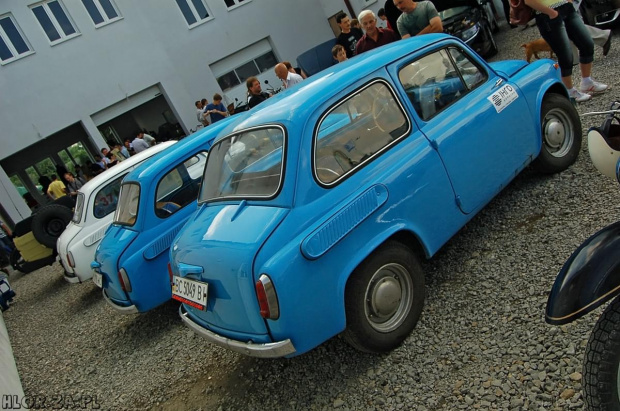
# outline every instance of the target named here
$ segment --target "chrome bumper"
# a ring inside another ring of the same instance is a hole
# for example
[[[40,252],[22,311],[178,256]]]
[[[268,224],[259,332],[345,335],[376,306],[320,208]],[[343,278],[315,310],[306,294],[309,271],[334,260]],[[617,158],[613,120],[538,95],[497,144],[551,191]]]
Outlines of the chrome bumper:
[[[184,323],[197,334],[205,338],[212,343],[236,352],[249,356],[263,358],[276,358],[285,356],[293,353],[296,351],[290,339],[278,342],[261,344],[247,343],[227,338],[208,330],[191,320],[181,304],[179,310],[179,314]]]
[[[64,278],[67,282],[72,283],[79,283],[81,282],[78,276],[73,272],[69,272],[65,263],[60,256],[61,255],[58,255],[56,260],[60,262],[64,272]]]
[[[616,21],[620,15],[620,9],[616,9],[615,11],[611,11],[604,13],[602,13],[594,17],[595,22],[595,26],[606,25],[610,24]],[[601,21],[597,19],[599,16],[604,15],[606,16],[611,13],[613,13],[613,15],[605,20]]]
[[[106,302],[116,310],[121,313],[124,314],[135,314],[140,313],[135,305],[127,306],[122,306],[118,305],[111,300],[110,299],[107,295],[104,288],[103,290],[102,288],[102,293],[104,298]]]
[[[64,277],[64,278],[67,282],[75,284],[76,283],[80,283],[80,281],[78,277],[74,275],[75,276],[69,276],[68,277],[67,272],[65,272]]]

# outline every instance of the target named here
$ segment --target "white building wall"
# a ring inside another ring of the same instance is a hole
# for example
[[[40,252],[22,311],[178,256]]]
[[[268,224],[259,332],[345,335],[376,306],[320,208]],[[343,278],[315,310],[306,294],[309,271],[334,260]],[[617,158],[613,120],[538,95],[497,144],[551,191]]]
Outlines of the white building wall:
[[[248,0],[238,7],[228,10],[223,0],[206,0],[213,19],[190,29],[174,0],[114,0],[123,19],[96,28],[80,0],[61,0],[81,35],[52,46],[29,7],[39,1],[27,0],[1,0],[0,15],[11,13],[35,53],[0,67],[0,123],[2,127],[0,159],[5,158],[75,123],[81,123],[95,146],[102,147],[105,143],[92,119],[109,108],[119,104],[130,107],[139,103],[131,98],[152,87],[158,87],[182,125],[188,130],[197,124],[194,101],[222,91],[208,66],[262,39],[269,39],[277,59],[294,62],[299,54],[333,37],[327,18],[340,10],[348,11],[343,0]],[[382,0],[349,0],[357,13],[367,6],[375,11],[384,4]],[[11,202],[15,195],[9,186],[0,191],[0,203]],[[275,85],[279,83],[272,72],[260,75]],[[11,217],[19,221],[21,215],[11,212]],[[15,204],[4,209],[16,209]]]
[[[332,36],[324,12],[314,1],[295,1],[295,7],[285,8],[281,0],[254,0],[229,11],[222,0],[208,0],[213,19],[189,30],[175,1],[138,2],[130,0],[115,1],[124,19],[96,29],[81,2],[65,0],[64,4],[81,35],[52,47],[31,11],[23,0],[3,0],[0,4],[0,14],[11,11],[34,50],[34,54],[0,67],[0,121],[4,126],[5,135],[19,137],[10,139],[3,145],[2,156],[7,156],[71,124],[88,119],[91,115],[159,82],[184,123],[193,125],[195,117],[193,101],[205,95],[209,97],[220,88],[207,67],[212,63],[260,39],[270,37],[278,59],[294,61],[297,55]]]
[[[371,9],[376,15],[379,9],[384,7],[386,0],[349,0],[350,4],[353,9],[354,15],[352,15],[346,6],[344,0],[319,0],[323,9],[328,17],[337,13],[341,10],[348,14],[352,18],[356,18],[363,9]]]

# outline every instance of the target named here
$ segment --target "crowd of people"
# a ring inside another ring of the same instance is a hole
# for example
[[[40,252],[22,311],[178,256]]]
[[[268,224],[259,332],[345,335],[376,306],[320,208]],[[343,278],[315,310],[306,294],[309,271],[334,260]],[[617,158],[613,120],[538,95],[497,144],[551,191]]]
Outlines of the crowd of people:
[[[222,102],[222,96],[216,92],[213,96],[212,104],[211,102],[210,104],[206,98],[204,98],[195,102],[197,119],[202,126],[207,126],[212,123],[218,122],[231,114],[228,109]]]
[[[607,85],[595,81],[591,75],[594,42],[602,47],[604,56],[609,50],[612,32],[584,25],[578,10],[579,0],[524,0],[535,12],[535,19],[541,35],[549,44],[558,57],[562,80],[569,91],[570,96],[578,102],[587,101],[593,93],[599,93],[607,90]],[[442,33],[444,29],[440,15],[431,1],[397,0],[386,0],[385,7],[380,9],[377,16],[372,10],[363,10],[356,19],[352,19],[344,12],[336,16],[336,22],[341,29],[331,53],[335,61],[342,62],[354,56],[402,39],[432,33]],[[195,102],[197,120],[203,126],[220,121],[226,117],[235,113],[234,103],[224,107],[221,94],[215,93],[211,104],[204,98]],[[291,63],[283,61],[277,64],[274,69],[277,77],[281,80],[283,89],[288,88],[302,81],[306,76],[303,72],[292,67]],[[263,91],[260,80],[253,76],[246,80],[247,94],[247,107],[252,108],[266,100],[278,91],[272,88],[270,93]],[[572,83],[572,69],[579,62],[582,80],[579,89],[575,88]],[[517,27],[510,23],[510,7],[507,0],[502,0],[506,20],[511,28]],[[378,27],[378,18],[382,23],[383,27]],[[144,145],[138,141],[138,150]]]
[[[126,138],[123,144],[116,142],[108,142],[108,147],[101,148],[101,153],[94,156],[95,162],[87,161],[83,170],[86,180],[87,180],[97,175],[132,156],[145,150],[157,143],[156,138],[146,133],[142,130],[137,130],[134,135],[134,139]]]
[[[249,77],[246,81],[246,90],[247,105],[243,105],[248,109],[254,107],[282,89],[287,89],[304,80],[307,76],[302,71],[293,67],[289,61],[284,61],[277,64],[274,68],[275,75],[282,83],[281,87],[277,89],[271,89],[271,94],[262,90],[260,80],[254,76]],[[213,102],[209,104],[206,98],[195,101],[197,121],[203,126],[207,126],[236,113],[234,104],[230,104],[226,107],[222,102],[222,96],[216,92],[213,96]]]
[[[50,200],[56,200],[62,197],[68,196],[74,199],[78,191],[86,182],[86,177],[82,171],[80,166],[76,166],[76,174],[66,170],[63,166],[58,167],[61,177],[55,174],[49,177],[43,176],[39,178],[39,183],[42,187],[41,192]]]
[[[336,44],[332,50],[333,57],[339,62],[344,61],[344,57],[339,46],[343,47],[348,58],[398,40],[429,33],[443,33],[443,24],[435,7],[431,1],[395,0],[387,0],[384,7],[379,10],[378,14],[385,27],[379,27],[377,15],[371,10],[363,10],[358,17],[361,28],[356,27],[346,13],[340,13],[335,19],[340,28],[341,32],[337,38]]]
[[[602,47],[604,56],[610,50],[611,32],[585,25],[579,13],[579,1],[561,0],[525,0],[526,4],[534,10],[536,23],[542,38],[546,40],[558,58],[562,81],[575,101],[580,102],[589,100],[592,94],[604,92],[608,86],[594,80],[591,75],[595,43]],[[338,63],[354,56],[398,40],[430,33],[443,33],[442,21],[433,3],[429,1],[399,0],[387,0],[384,7],[377,14],[387,27],[381,28],[377,26],[377,16],[370,10],[363,10],[357,18],[361,24],[361,29],[354,26],[353,22],[346,13],[339,14],[335,19],[341,30],[331,54]],[[572,81],[573,68],[578,62],[581,73],[581,83],[579,88],[575,88]],[[511,28],[517,27],[510,22],[510,7],[507,0],[502,0],[505,16]]]
[[[108,142],[108,147],[101,148],[100,153],[94,156],[94,161],[88,160],[82,165],[79,164],[75,165],[75,172],[68,171],[65,167],[60,165],[56,166],[56,174],[48,176],[42,176],[37,180],[41,188],[41,194],[49,200],[52,201],[65,196],[75,197],[78,191],[88,180],[134,155],[156,144],[157,139],[141,130],[137,130],[133,139],[128,138],[124,140],[124,145],[117,142]],[[38,207],[38,203],[30,193],[24,193],[24,199],[31,209]]]

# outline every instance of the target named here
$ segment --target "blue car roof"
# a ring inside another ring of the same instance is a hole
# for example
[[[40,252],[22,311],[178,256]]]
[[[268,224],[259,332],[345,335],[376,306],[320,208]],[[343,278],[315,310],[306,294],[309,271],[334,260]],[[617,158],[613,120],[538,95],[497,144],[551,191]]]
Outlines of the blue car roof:
[[[427,34],[391,43],[330,67],[305,80],[291,88],[277,94],[228,124],[220,137],[244,129],[270,123],[281,123],[293,120],[293,118],[304,119],[328,98],[334,90],[341,90],[346,87],[371,73],[416,50],[448,38],[456,42],[461,42],[452,36],[444,34]]]
[[[183,157],[188,156],[196,150],[203,146],[208,149],[222,130],[226,127],[227,123],[231,123],[236,117],[231,116],[198,131],[183,139],[166,150],[154,156],[137,167],[126,176],[123,182],[133,181],[134,182],[139,180],[152,178],[162,170],[174,165]]]

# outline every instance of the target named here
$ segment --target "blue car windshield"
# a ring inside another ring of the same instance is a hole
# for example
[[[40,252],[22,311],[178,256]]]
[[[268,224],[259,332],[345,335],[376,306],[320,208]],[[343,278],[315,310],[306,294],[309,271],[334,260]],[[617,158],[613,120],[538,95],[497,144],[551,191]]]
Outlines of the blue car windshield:
[[[264,199],[273,197],[278,191],[281,183],[283,173],[285,136],[284,129],[279,126],[270,126],[266,127],[249,129],[227,137],[214,144],[210,151],[205,169],[203,182],[198,200],[200,202],[230,198]]]

